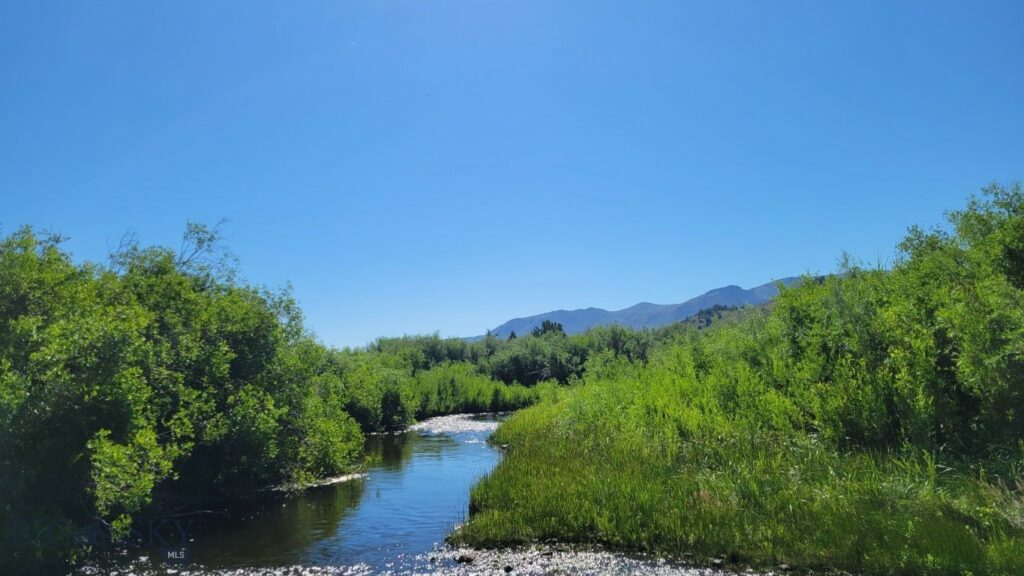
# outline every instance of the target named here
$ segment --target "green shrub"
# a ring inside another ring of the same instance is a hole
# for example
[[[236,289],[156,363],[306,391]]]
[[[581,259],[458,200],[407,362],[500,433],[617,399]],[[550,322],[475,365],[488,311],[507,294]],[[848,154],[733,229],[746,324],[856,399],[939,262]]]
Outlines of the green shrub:
[[[911,229],[892,270],[863,270],[846,260],[836,276],[812,278],[783,290],[769,313],[747,315],[742,322],[716,324],[704,330],[673,328],[644,365],[607,352],[590,355],[580,384],[513,416],[499,428],[495,441],[511,445],[505,460],[472,491],[472,519],[454,538],[475,545],[523,543],[547,538],[766,565],[785,563],[805,568],[837,568],[861,574],[1024,574],[1024,364],[1024,293],[1017,274],[1024,266],[1018,241],[1024,228],[1024,190],[992,187],[950,218],[951,231]]]
[[[414,401],[416,418],[421,419],[437,415],[465,412],[498,412],[515,410],[531,404],[538,399],[538,391],[520,386],[506,385],[478,372],[474,365],[466,363],[450,363],[436,366],[431,369],[417,373],[410,388]]]

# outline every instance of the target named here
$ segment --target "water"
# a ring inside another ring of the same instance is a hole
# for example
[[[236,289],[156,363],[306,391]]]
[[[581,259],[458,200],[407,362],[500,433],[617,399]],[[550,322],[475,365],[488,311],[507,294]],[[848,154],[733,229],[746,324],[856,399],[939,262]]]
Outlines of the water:
[[[156,548],[137,549],[119,570],[156,574],[232,572],[244,568],[273,569],[300,566],[309,567],[350,568],[352,572],[385,571],[441,548],[447,535],[467,518],[470,488],[498,463],[501,452],[485,441],[500,422],[496,415],[459,415],[426,420],[403,433],[369,436],[366,447],[370,463],[359,478],[327,486],[314,487],[293,495],[275,494],[229,508],[224,515],[207,515],[188,528],[187,563],[164,562],[164,550]],[[111,568],[95,569],[103,574]]]
[[[470,487],[497,464],[501,454],[485,440],[498,424],[493,415],[430,420],[403,434],[372,436],[367,440],[367,452],[375,461],[361,478],[333,485],[312,488],[290,498],[270,499],[248,515],[216,525],[216,529],[196,536],[189,548],[190,561],[204,566],[219,568],[302,565],[327,566],[360,565],[378,568],[395,558],[425,553],[440,545],[456,525],[466,520]]]
[[[79,569],[79,575],[134,574],[149,576],[323,576],[387,574],[502,574],[510,570],[518,574],[655,574],[671,576],[723,575],[727,572],[698,568],[651,557],[539,547],[490,551],[446,548],[444,538],[467,518],[469,494],[473,485],[499,463],[501,452],[486,441],[501,419],[493,415],[459,415],[430,419],[401,434],[370,436],[366,449],[372,460],[359,478],[290,495],[275,494],[229,508],[224,515],[205,516],[187,529],[186,561],[166,562],[167,548],[134,549],[116,561]],[[471,563],[458,562],[459,556],[473,558]]]

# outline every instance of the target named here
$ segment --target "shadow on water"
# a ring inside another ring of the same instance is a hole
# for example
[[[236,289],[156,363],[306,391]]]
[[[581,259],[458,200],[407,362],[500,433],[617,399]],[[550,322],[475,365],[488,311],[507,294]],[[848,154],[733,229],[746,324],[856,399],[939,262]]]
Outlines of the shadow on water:
[[[392,471],[400,471],[412,459],[414,454],[418,457],[425,457],[432,454],[438,457],[459,443],[448,435],[436,437],[433,441],[423,442],[421,437],[423,433],[413,431],[396,434],[384,434],[372,435],[367,438],[365,445],[365,451],[374,466],[379,470]]]
[[[467,517],[469,492],[474,483],[496,466],[501,454],[485,441],[499,421],[497,416],[478,417],[448,417],[425,422],[413,430],[397,434],[370,436],[365,443],[369,461],[362,477],[342,483],[312,488],[293,495],[276,494],[232,505],[224,516],[208,516],[190,526],[185,562],[168,562],[162,549],[132,550],[126,561],[134,564],[132,571],[139,572],[138,558],[146,555],[151,574],[177,569],[215,571],[249,568],[261,569],[291,566],[358,566],[382,570],[399,559],[426,553],[442,545],[446,535]]]
[[[310,489],[300,495],[268,497],[243,505],[237,505],[230,510],[227,517],[197,526],[187,550],[190,560],[203,565],[227,568],[260,565],[281,565],[298,563],[303,560],[303,551],[318,541],[335,536],[341,522],[347,513],[358,507],[366,488],[366,478],[358,478],[347,482]]]

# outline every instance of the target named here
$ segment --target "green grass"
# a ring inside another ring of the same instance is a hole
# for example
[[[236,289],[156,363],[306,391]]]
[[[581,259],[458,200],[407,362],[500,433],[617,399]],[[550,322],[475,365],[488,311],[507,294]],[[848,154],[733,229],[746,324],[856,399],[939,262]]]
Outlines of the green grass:
[[[926,453],[909,449],[889,452],[841,451],[802,429],[798,410],[785,396],[767,388],[745,388],[742,382],[696,382],[666,361],[643,368],[619,366],[587,379],[585,383],[513,416],[498,429],[494,441],[511,445],[505,460],[472,491],[472,520],[452,537],[459,543],[485,547],[533,542],[548,539],[670,554],[689,553],[704,559],[716,558],[762,566],[784,563],[803,568],[838,568],[860,573],[897,574],[1024,574],[1024,503],[1018,491],[982,479],[967,467],[947,468]]]
[[[478,372],[471,363],[445,363],[417,373],[406,387],[406,394],[410,397],[414,415],[418,420],[434,416],[461,413],[505,412],[520,409],[537,402],[544,392],[554,386],[554,383],[544,383],[539,386],[530,387],[504,384]]]
[[[513,416],[497,430],[495,441],[511,446],[504,461],[472,491],[470,520],[452,539],[475,546],[518,544],[549,539],[769,566],[784,563],[804,569],[838,569],[861,574],[1024,575],[1024,185],[1008,188],[993,186],[950,216],[948,229],[910,229],[891,270],[863,270],[845,259],[836,275],[805,280],[782,291],[769,311],[702,329],[678,329],[640,364],[602,353],[588,358],[583,378],[569,389]]]

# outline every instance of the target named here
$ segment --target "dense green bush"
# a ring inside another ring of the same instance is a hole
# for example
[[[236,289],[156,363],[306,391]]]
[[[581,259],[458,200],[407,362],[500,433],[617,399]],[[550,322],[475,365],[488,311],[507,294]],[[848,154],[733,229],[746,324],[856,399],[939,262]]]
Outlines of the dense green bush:
[[[783,291],[770,311],[702,330],[676,327],[665,333],[646,365],[605,352],[589,358],[581,384],[517,414],[500,427],[495,440],[512,446],[504,461],[472,493],[473,518],[455,538],[476,545],[519,543],[550,538],[767,565],[783,562],[806,568],[825,567],[880,574],[1024,574],[1024,365],[1024,310],[1019,272],[1024,268],[1021,233],[1024,228],[1024,190],[991,187],[950,218],[949,230],[910,231],[892,271],[863,270],[846,261],[837,275],[805,280]]]
[[[45,541],[30,541],[11,533],[0,555],[0,566],[7,566],[13,554],[20,554],[19,570],[29,565],[26,555],[62,562],[67,556],[67,538],[54,538],[56,532],[70,532],[97,520],[110,524],[113,534],[124,534],[133,514],[151,505],[158,490],[167,500],[244,495],[277,482],[343,471],[354,465],[363,440],[338,401],[311,384],[312,370],[291,370],[288,361],[297,348],[309,345],[290,297],[237,284],[216,257],[216,232],[194,224],[188,231],[184,253],[129,245],[113,257],[111,266],[75,265],[56,239],[22,229],[0,242],[0,487],[0,514],[5,528],[33,523],[49,527]]]
[[[187,510],[208,501],[244,497],[277,484],[303,484],[359,466],[365,433],[404,429],[424,404],[431,415],[453,410],[502,409],[523,406],[537,395],[491,381],[473,371],[447,366],[448,357],[463,354],[465,343],[429,337],[378,343],[377,349],[338,351],[325,348],[304,331],[300,312],[290,296],[240,284],[218,243],[217,230],[190,224],[181,252],[126,243],[106,265],[75,264],[56,238],[21,228],[0,243],[0,572],[57,569],[83,549],[75,538],[101,524],[115,537],[126,534],[135,514]],[[447,377],[454,394],[441,400],[430,372],[415,373],[435,364]]]
[[[641,362],[645,362],[656,343],[670,338],[680,328],[674,326],[655,331],[645,330],[637,331],[617,325],[597,327],[583,333],[570,335],[565,334],[560,324],[545,321],[538,329],[523,337],[500,339],[490,334],[473,342],[455,338],[441,339],[436,335],[377,339],[368,349],[397,359],[414,373],[448,363],[470,363],[477,367],[480,372],[507,384],[535,385],[552,379],[566,385],[582,374],[589,355],[607,352]]]
[[[439,364],[432,369],[417,373],[410,388],[415,400],[415,418],[420,419],[436,415],[465,412],[477,413],[482,412],[499,412],[515,410],[533,403],[539,398],[538,389],[503,384],[479,373],[474,365],[466,363]]]

